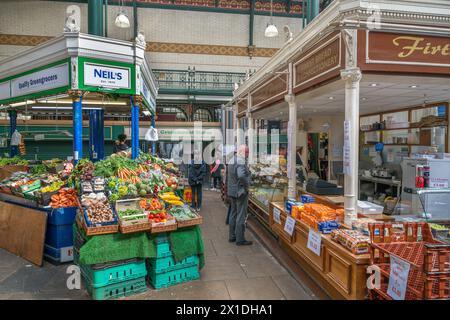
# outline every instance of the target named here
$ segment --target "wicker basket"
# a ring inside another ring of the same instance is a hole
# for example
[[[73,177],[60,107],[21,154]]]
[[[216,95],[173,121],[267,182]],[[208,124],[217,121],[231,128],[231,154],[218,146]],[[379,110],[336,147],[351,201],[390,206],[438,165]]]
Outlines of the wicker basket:
[[[196,218],[185,220],[177,220],[177,227],[179,228],[183,228],[197,225],[201,225],[203,223],[203,219],[199,214],[197,218]]]
[[[96,227],[87,227],[85,222],[83,218],[83,221],[81,222],[81,226],[84,230],[87,236],[110,234],[117,233],[119,228],[118,224],[113,225],[109,225]]]
[[[163,223],[157,223],[152,225],[151,230],[151,234],[158,233],[173,231],[177,230],[178,226],[176,221],[172,216],[167,222]]]

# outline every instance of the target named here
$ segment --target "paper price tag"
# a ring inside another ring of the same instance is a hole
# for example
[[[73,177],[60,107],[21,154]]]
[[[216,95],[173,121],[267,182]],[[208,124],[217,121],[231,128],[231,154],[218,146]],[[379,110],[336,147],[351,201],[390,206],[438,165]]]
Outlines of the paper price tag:
[[[317,255],[320,256],[321,254],[321,240],[322,238],[320,233],[313,230],[314,229],[309,229],[308,240],[307,244],[307,248],[309,249]]]
[[[295,223],[297,221],[293,218],[289,216],[288,216],[285,223],[284,230],[285,231],[291,236],[292,236],[295,228]]]
[[[274,208],[273,211],[273,215],[274,221],[278,223],[279,224],[281,224],[280,215],[280,210],[278,208]]]
[[[390,257],[391,267],[390,275],[387,293],[395,300],[404,300],[405,298],[408,276],[409,276],[410,264],[405,261],[401,259],[391,255]]]

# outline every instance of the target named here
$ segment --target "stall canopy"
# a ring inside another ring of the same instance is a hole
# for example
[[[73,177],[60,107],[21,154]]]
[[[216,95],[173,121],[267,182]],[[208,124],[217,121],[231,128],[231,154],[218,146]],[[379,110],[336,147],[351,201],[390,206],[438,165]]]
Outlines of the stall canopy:
[[[15,118],[15,114],[24,110],[43,109],[72,108],[74,123],[74,159],[77,160],[82,157],[81,139],[82,121],[82,109],[90,109],[90,117],[95,117],[95,111],[99,111],[98,116],[103,117],[103,111],[108,110],[131,113],[133,130],[132,137],[132,146],[134,157],[137,153],[138,143],[139,115],[140,111],[155,116],[157,87],[148,61],[145,57],[145,40],[142,35],[133,42],[124,41],[76,32],[66,32],[61,36],[0,62],[0,111],[9,111],[11,119]]]

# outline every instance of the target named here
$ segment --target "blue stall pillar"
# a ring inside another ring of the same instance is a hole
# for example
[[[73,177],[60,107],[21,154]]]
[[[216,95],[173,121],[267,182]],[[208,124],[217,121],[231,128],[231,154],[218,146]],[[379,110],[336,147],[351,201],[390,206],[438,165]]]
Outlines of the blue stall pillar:
[[[93,109],[89,111],[89,152],[90,160],[94,162],[100,160],[104,159],[104,110],[100,109]]]
[[[82,159],[83,155],[83,145],[82,134],[83,128],[82,105],[82,95],[73,98],[73,129],[74,132],[73,137],[73,154],[74,164],[78,163],[79,159]]]
[[[152,155],[155,155],[156,153],[156,143],[157,142],[153,141],[151,143],[151,151]],[[151,127],[156,128],[155,117],[156,116],[152,116],[151,119]]]
[[[12,138],[12,134],[15,132],[17,125],[17,111],[13,110],[12,110],[7,113],[9,113],[10,125],[10,130],[9,134],[10,139]],[[14,146],[10,145],[10,157],[14,157],[14,156],[18,155],[18,146]]]
[[[132,111],[131,109],[131,138],[132,144],[131,142],[132,152],[132,159],[136,159],[138,157],[139,153],[139,106],[137,103],[137,101],[133,101],[133,97],[130,97]]]

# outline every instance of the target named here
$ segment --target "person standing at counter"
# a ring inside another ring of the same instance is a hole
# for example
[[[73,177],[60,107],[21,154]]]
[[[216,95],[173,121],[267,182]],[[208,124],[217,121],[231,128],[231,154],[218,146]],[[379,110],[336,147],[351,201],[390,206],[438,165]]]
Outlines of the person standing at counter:
[[[199,212],[201,208],[202,202],[202,191],[203,181],[206,174],[206,165],[204,161],[201,161],[201,163],[197,163],[196,161],[192,160],[192,162],[189,166],[188,182],[191,188],[192,192],[192,203],[191,207],[196,211]]]
[[[303,163],[302,159],[304,147],[303,146],[299,146],[301,147],[297,148],[296,157],[296,163],[298,176],[298,180],[303,184],[304,181],[306,181],[307,173],[307,171]]]
[[[231,209],[229,223],[229,242],[236,242],[237,246],[252,245],[252,241],[245,240],[245,225],[247,214],[250,179],[250,172],[246,161],[249,153],[249,148],[245,145],[241,145],[238,150],[237,156],[234,156],[231,162],[228,166],[227,175],[227,192],[230,199]]]

